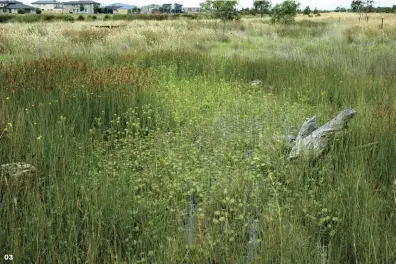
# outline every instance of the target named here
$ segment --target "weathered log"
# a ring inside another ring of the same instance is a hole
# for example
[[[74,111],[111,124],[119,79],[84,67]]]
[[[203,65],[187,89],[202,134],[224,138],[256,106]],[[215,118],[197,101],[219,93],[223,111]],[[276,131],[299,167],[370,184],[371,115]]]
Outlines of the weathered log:
[[[355,109],[345,109],[339,113],[336,117],[325,124],[318,129],[314,130],[313,129],[315,126],[316,120],[315,116],[306,121],[305,121],[297,137],[296,142],[289,155],[289,159],[294,159],[302,157],[302,158],[310,160],[314,160],[318,158],[327,150],[331,143],[336,132],[340,131],[346,128],[348,121],[353,118],[356,113]]]

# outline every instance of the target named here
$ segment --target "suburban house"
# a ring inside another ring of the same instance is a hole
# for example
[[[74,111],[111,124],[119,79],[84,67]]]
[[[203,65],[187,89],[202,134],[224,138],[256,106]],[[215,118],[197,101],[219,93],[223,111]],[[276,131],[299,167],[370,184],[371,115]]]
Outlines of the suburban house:
[[[24,10],[25,13],[31,13],[35,12],[35,7],[26,5],[21,2],[13,0],[0,0],[0,13],[18,13],[19,8],[20,9]]]
[[[146,14],[158,14],[161,7],[160,5],[152,4],[150,5],[149,5],[141,7],[141,13]]]
[[[183,13],[192,14],[198,14],[200,10],[200,8],[198,7],[183,7]]]
[[[31,3],[33,7],[40,9],[44,12],[62,13],[63,11],[63,4],[60,2],[53,0],[39,0]]]
[[[134,6],[126,4],[120,3],[117,3],[107,6],[104,7],[105,11],[105,13],[122,14],[128,14],[132,13]]]
[[[98,8],[100,4],[94,1],[88,0],[81,0],[79,1],[75,1],[63,2],[63,7],[64,13],[94,13],[96,5]]]

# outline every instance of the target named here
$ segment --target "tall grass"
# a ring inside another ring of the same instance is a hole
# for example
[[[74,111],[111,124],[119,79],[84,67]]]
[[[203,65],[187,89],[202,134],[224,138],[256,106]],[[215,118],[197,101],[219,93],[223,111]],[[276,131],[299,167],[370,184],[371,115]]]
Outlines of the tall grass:
[[[117,263],[317,263],[325,258],[330,263],[393,263],[396,259],[396,223],[394,219],[396,207],[392,186],[396,176],[396,157],[394,81],[394,57],[390,56],[392,34],[373,34],[374,29],[361,25],[360,31],[345,31],[354,24],[338,27],[337,20],[318,23],[305,21],[290,27],[267,25],[257,18],[231,24],[227,28],[229,42],[220,42],[215,25],[209,21],[132,21],[125,28],[114,30],[89,29],[90,24],[43,24],[40,31],[28,25],[5,25],[15,30],[0,31],[0,47],[6,47],[1,58],[0,125],[0,163],[24,161],[38,168],[38,183],[21,196],[1,188],[0,227],[0,244],[3,254],[13,254],[17,263],[32,262]],[[273,141],[273,135],[296,134],[305,118],[316,115],[322,125],[345,107],[354,107],[358,112],[345,135],[338,137],[328,154],[315,164],[288,161],[282,142]],[[26,44],[44,42],[40,55],[34,47],[27,49]],[[263,79],[263,85],[252,89],[248,83],[255,79]],[[347,40],[352,33],[354,41]]]

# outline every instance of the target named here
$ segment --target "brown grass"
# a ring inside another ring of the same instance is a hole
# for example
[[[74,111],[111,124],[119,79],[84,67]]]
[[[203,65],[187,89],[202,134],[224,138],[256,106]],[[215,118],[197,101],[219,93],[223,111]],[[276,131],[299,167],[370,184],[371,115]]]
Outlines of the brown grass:
[[[116,67],[105,68],[93,69],[89,76],[90,77],[85,80],[95,86],[102,86],[115,87],[113,88],[119,87],[132,86],[137,84],[143,86],[147,86],[151,81],[153,76],[151,71],[137,67],[128,67],[114,66]]]
[[[73,43],[78,43],[91,44],[95,42],[102,41],[109,35],[111,31],[108,29],[94,29],[80,30],[82,31],[69,29],[64,31],[63,31],[62,35],[67,38],[70,38]]]
[[[103,68],[99,68],[82,61],[76,59],[64,57],[51,57],[25,61],[20,61],[10,66],[0,65],[0,69],[3,74],[2,80],[6,82],[11,89],[25,89],[36,90],[39,92],[44,92],[51,91],[60,86],[63,91],[79,89],[82,87],[91,92],[99,88],[118,89],[124,90],[128,89],[133,92],[142,87],[147,87],[152,86],[155,80],[155,76],[151,70],[132,66],[116,66]]]
[[[77,73],[77,76],[80,74],[86,74],[88,70],[88,67],[86,63],[65,57],[51,57],[47,58],[42,58],[26,61],[20,61],[8,67],[4,65],[0,67],[3,74],[3,80],[7,83],[10,88],[16,89],[29,86],[29,89],[36,89],[41,91],[52,90],[59,84],[60,76],[69,74],[71,78],[65,81],[71,81],[77,77],[74,75],[69,73]]]
[[[7,38],[6,33],[4,29],[0,28],[0,54],[2,54],[7,53],[11,44],[9,38]]]

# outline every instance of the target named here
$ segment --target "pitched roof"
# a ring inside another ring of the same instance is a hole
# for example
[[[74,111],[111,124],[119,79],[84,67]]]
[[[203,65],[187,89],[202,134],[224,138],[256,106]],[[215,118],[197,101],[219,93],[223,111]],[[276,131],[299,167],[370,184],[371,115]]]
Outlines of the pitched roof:
[[[153,8],[162,7],[160,5],[154,4],[149,4],[151,5],[142,6],[142,8]]]
[[[10,4],[5,7],[8,9],[35,9],[35,7],[29,6],[24,4],[20,2],[15,1],[15,3]]]
[[[36,1],[31,3],[32,4],[60,4],[61,2],[54,0],[40,0]]]
[[[63,2],[64,5],[82,4],[100,4],[94,1],[88,0],[84,0],[82,1],[73,1]]]
[[[132,9],[135,7],[132,5],[130,5],[122,3],[116,3],[109,5],[104,7],[104,8],[109,9]]]

